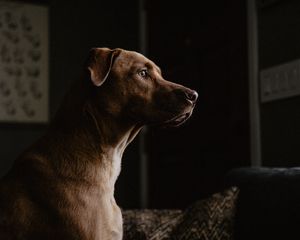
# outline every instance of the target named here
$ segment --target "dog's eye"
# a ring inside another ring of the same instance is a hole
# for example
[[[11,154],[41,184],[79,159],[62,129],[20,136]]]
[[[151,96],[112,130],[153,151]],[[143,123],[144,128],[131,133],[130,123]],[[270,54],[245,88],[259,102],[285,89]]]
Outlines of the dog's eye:
[[[146,78],[148,75],[148,71],[144,69],[138,72],[139,76],[143,77],[141,78]]]

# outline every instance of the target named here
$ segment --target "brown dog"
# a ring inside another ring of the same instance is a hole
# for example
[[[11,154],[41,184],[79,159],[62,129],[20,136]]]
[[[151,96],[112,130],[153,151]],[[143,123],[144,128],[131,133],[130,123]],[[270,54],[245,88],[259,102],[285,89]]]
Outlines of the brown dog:
[[[191,116],[197,97],[196,92],[180,85],[167,81],[162,78],[160,69],[151,61],[139,53],[120,49],[96,48],[91,50],[87,63],[84,77],[74,83],[63,102],[47,133],[30,148],[19,157],[11,170],[0,182],[0,240],[35,239],[121,240],[122,238],[122,219],[121,212],[114,199],[114,185],[119,174],[122,155],[126,147],[135,137],[145,124],[164,124],[177,127]]]

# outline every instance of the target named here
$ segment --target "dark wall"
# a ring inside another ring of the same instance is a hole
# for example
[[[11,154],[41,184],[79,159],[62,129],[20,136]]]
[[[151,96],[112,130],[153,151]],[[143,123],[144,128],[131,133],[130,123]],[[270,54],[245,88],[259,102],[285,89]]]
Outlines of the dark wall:
[[[170,1],[149,0],[148,10],[149,14],[148,24],[149,28],[149,55],[162,68],[165,78],[197,90],[199,94],[198,102],[192,116],[185,125],[175,129],[150,129],[148,136],[149,149],[150,181],[150,203],[152,207],[184,207],[192,202],[220,189],[222,185],[224,174],[234,167],[250,165],[249,142],[249,115],[247,65],[247,42],[246,1],[217,1],[205,1],[200,4],[195,1],[176,2]]]
[[[291,0],[287,1],[274,1],[270,4],[262,4],[263,1],[258,1],[258,22],[259,44],[259,70],[294,60],[300,58],[300,20],[299,16],[300,8],[300,2],[296,0]],[[260,104],[261,121],[262,157],[262,164],[266,166],[299,166],[300,152],[300,96]]]
[[[79,77],[82,69],[82,64],[87,55],[89,49],[93,47],[119,47],[134,50],[138,50],[138,6],[137,1],[102,1],[93,0],[87,1],[70,1],[51,0],[47,1],[25,1],[28,2],[49,5],[50,21],[50,111],[52,118],[56,111],[69,84],[69,82]],[[10,167],[15,158],[29,145],[44,133],[47,127],[46,125],[18,124],[8,124],[0,123],[0,175],[5,174]],[[133,143],[125,153],[122,172],[116,188],[116,197],[121,207],[136,207],[139,205],[138,186],[138,167],[137,144]],[[127,194],[129,187],[131,190],[131,194]]]

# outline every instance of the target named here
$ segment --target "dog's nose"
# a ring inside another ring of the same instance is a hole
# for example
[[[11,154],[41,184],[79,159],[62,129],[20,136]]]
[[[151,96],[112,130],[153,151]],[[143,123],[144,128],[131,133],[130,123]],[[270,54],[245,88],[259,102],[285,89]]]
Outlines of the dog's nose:
[[[190,91],[185,91],[186,98],[192,102],[194,103],[194,101],[195,103],[198,97],[198,93],[197,92],[193,90],[188,90]]]

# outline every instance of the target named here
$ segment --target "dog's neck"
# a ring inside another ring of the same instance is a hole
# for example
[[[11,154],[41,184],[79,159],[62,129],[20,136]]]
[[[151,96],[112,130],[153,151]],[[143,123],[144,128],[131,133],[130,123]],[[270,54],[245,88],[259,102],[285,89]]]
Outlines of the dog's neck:
[[[141,125],[132,123],[133,122],[127,121],[123,117],[113,116],[111,113],[97,109],[97,107],[90,103],[86,103],[83,108],[85,118],[87,121],[85,129],[90,129],[93,133],[93,134],[99,142],[101,146],[99,146],[104,152],[106,148],[110,149],[111,148],[119,152],[121,157],[126,148],[133,140],[136,136],[142,127]]]
[[[129,143],[134,139],[141,129],[141,125],[134,124],[121,118],[114,117],[104,111],[99,110],[92,104],[84,99],[82,99],[77,102],[70,104],[68,98],[62,106],[54,120],[46,137],[47,141],[44,145],[42,139],[39,143],[41,150],[46,152],[45,156],[51,156],[50,159],[56,171],[60,174],[62,178],[76,179],[93,184],[97,184],[104,181],[113,188],[113,186],[119,174],[122,156]],[[48,141],[52,138],[54,149],[49,150]],[[57,156],[62,153],[66,157]],[[104,176],[110,179],[103,179]],[[109,171],[109,176],[105,175]]]
[[[64,159],[67,161],[63,164],[70,164],[71,168],[78,169],[84,169],[80,166],[74,168],[75,164],[81,165],[85,167],[98,170],[93,177],[97,178],[97,177],[101,178],[102,169],[108,167],[107,171],[111,171],[111,178],[112,184],[114,184],[118,175],[120,170],[121,160],[124,152],[129,143],[134,139],[140,130],[142,126],[121,124],[118,119],[113,119],[98,112],[89,107],[83,109],[82,115],[72,124],[68,127],[64,127],[65,134],[60,135],[61,129],[57,131],[64,141],[64,146],[66,146],[66,152],[71,155],[69,159]],[[90,174],[90,169],[85,169],[87,170],[82,172],[82,177],[85,178]],[[77,179],[81,174],[74,172],[74,176],[75,174]]]

